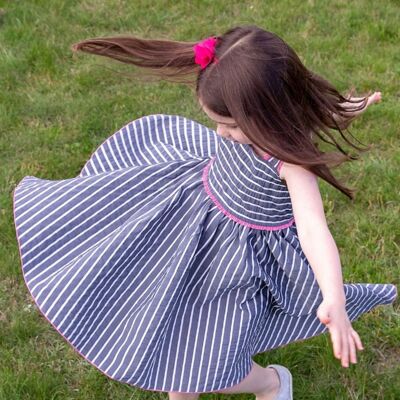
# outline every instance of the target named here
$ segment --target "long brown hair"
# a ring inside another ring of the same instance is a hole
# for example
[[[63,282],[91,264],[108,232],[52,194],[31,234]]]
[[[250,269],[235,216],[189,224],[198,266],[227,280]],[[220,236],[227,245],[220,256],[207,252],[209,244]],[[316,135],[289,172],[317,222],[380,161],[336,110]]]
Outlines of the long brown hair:
[[[219,62],[210,64],[203,70],[194,62],[193,46],[198,42],[186,42],[163,39],[144,39],[132,36],[103,37],[84,40],[72,45],[71,49],[108,57],[143,68],[152,77],[191,85],[195,84],[197,98],[213,112],[222,116],[233,118],[251,142],[278,159],[305,167],[348,196],[353,200],[355,189],[347,188],[333,176],[330,169],[346,161],[358,159],[358,155],[350,155],[338,142],[339,135],[349,145],[360,152],[369,150],[371,145],[361,148],[350,141],[344,130],[359,143],[347,130],[352,118],[349,113],[365,108],[368,94],[358,107],[349,108],[348,104],[361,102],[342,96],[330,82],[306,68],[293,49],[275,34],[252,25],[234,27],[218,37],[214,54]],[[339,152],[323,152],[318,148],[319,140],[334,146]]]

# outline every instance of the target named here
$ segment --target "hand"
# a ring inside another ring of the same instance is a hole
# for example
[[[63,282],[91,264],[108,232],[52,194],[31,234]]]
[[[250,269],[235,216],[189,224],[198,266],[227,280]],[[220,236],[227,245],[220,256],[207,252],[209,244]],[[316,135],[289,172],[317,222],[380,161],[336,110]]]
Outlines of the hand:
[[[339,359],[341,358],[342,366],[347,368],[349,365],[349,356],[352,363],[357,363],[356,354],[356,347],[360,350],[364,349],[359,336],[357,332],[353,329],[345,308],[345,304],[336,302],[324,300],[319,306],[317,310],[317,316],[321,322],[327,326],[330,332],[331,340],[333,344],[333,349],[335,357]]]
[[[360,110],[356,111],[351,111],[352,109],[361,105],[363,97],[356,97],[352,96],[353,89],[345,98],[356,102],[355,103],[347,102],[341,104],[341,106],[345,108],[344,112],[345,116],[340,116],[336,114],[333,114],[333,117],[338,124],[341,129],[345,129],[356,117],[365,112],[368,107],[373,104],[382,102],[382,94],[378,91],[368,95],[367,98],[367,102],[365,106]]]
[[[378,103],[382,101],[382,97],[381,92],[378,91],[368,96],[368,99],[366,105],[360,110],[354,112],[348,111],[348,115],[351,116],[356,116],[360,114],[366,110],[369,106],[375,103]],[[355,101],[359,100],[359,104],[347,102],[342,104],[343,107],[350,109],[361,104],[362,97],[354,97],[350,95],[346,98]]]

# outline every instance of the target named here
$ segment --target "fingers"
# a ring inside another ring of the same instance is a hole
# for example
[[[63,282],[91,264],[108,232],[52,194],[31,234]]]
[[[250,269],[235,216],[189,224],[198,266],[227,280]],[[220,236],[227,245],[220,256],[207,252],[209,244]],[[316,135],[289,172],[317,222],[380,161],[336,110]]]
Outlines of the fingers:
[[[349,355],[349,345],[350,347],[349,338],[346,331],[342,335],[342,345],[341,356],[342,366],[344,367],[348,367],[349,365],[348,361]]]
[[[381,92],[374,92],[373,94],[369,96],[367,102],[367,106],[368,106],[377,102],[380,102],[382,98],[381,96]]]
[[[356,352],[356,348],[354,339],[351,333],[348,336],[349,344],[349,348],[350,362],[353,363],[357,363]]]
[[[362,344],[361,340],[358,334],[355,330],[352,330],[351,333],[354,339],[358,349],[360,350],[364,350],[364,348]]]
[[[382,100],[381,99],[381,92],[379,91],[375,91],[377,92],[374,92],[368,96],[368,105],[374,102]],[[365,97],[349,97],[348,99],[353,101],[357,101],[361,102]]]
[[[350,356],[350,361],[353,363],[357,363],[356,351],[356,347],[359,350],[363,350],[364,348],[362,344],[359,336],[357,332],[353,329],[352,328],[349,334],[349,340],[350,348],[349,346]]]
[[[336,329],[330,329],[330,335],[333,346],[334,356],[339,359],[341,358],[341,337]]]
[[[351,110],[356,106],[355,104],[350,102],[346,102],[342,104],[346,109],[350,109],[345,111],[349,116],[351,116],[355,117],[363,112],[371,105],[375,103],[378,103],[382,101],[382,95],[380,91],[377,91],[367,96],[367,101],[365,105],[362,109],[355,111]],[[363,97],[349,97],[348,99],[350,100],[359,102],[361,105],[361,101],[365,98]]]
[[[337,329],[331,329],[330,334],[333,345],[334,354],[336,358],[341,359],[341,363],[343,367],[349,367],[349,362],[353,363],[353,364],[357,363],[356,349],[362,350],[364,349],[358,334],[353,328],[349,331],[345,331],[342,335]]]

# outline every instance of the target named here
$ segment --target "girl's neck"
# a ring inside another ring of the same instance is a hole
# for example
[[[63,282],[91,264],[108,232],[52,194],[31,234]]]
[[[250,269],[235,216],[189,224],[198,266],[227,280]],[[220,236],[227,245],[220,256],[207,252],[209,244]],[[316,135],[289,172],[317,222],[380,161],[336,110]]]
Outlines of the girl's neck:
[[[251,144],[251,146],[253,150],[259,157],[263,158],[265,156],[266,152],[257,146],[253,144]]]

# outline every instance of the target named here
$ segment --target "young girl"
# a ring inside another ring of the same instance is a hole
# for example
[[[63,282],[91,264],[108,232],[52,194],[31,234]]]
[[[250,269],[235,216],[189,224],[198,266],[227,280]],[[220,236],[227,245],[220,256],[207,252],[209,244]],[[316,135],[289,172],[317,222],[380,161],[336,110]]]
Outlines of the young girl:
[[[356,361],[356,350],[362,350],[361,339],[350,323],[379,304],[392,304],[398,293],[393,284],[351,283],[343,284],[338,250],[326,223],[317,178],[320,177],[352,199],[354,194],[331,174],[330,168],[355,157],[347,153],[338,142],[338,133],[353,148],[364,151],[351,142],[342,130],[371,104],[381,100],[379,92],[363,98],[343,97],[328,81],[306,69],[292,49],[276,35],[255,26],[241,26],[197,42],[142,39],[130,36],[89,39],[75,44],[72,49],[105,56],[143,68],[162,79],[190,83],[190,74],[196,78],[196,94],[201,108],[217,127],[215,131],[191,119],[176,115],[155,114],[141,117],[127,124],[98,147],[76,178],[54,181],[26,176],[14,190],[14,218],[25,282],[40,311],[78,352],[109,377],[148,390],[169,392],[169,399],[197,399],[200,393],[254,393],[257,400],[292,399],[292,375],[286,367],[274,364],[264,368],[252,361],[253,355],[330,331],[334,354],[345,368]],[[318,147],[318,139],[330,144],[341,152],[322,152]]]

